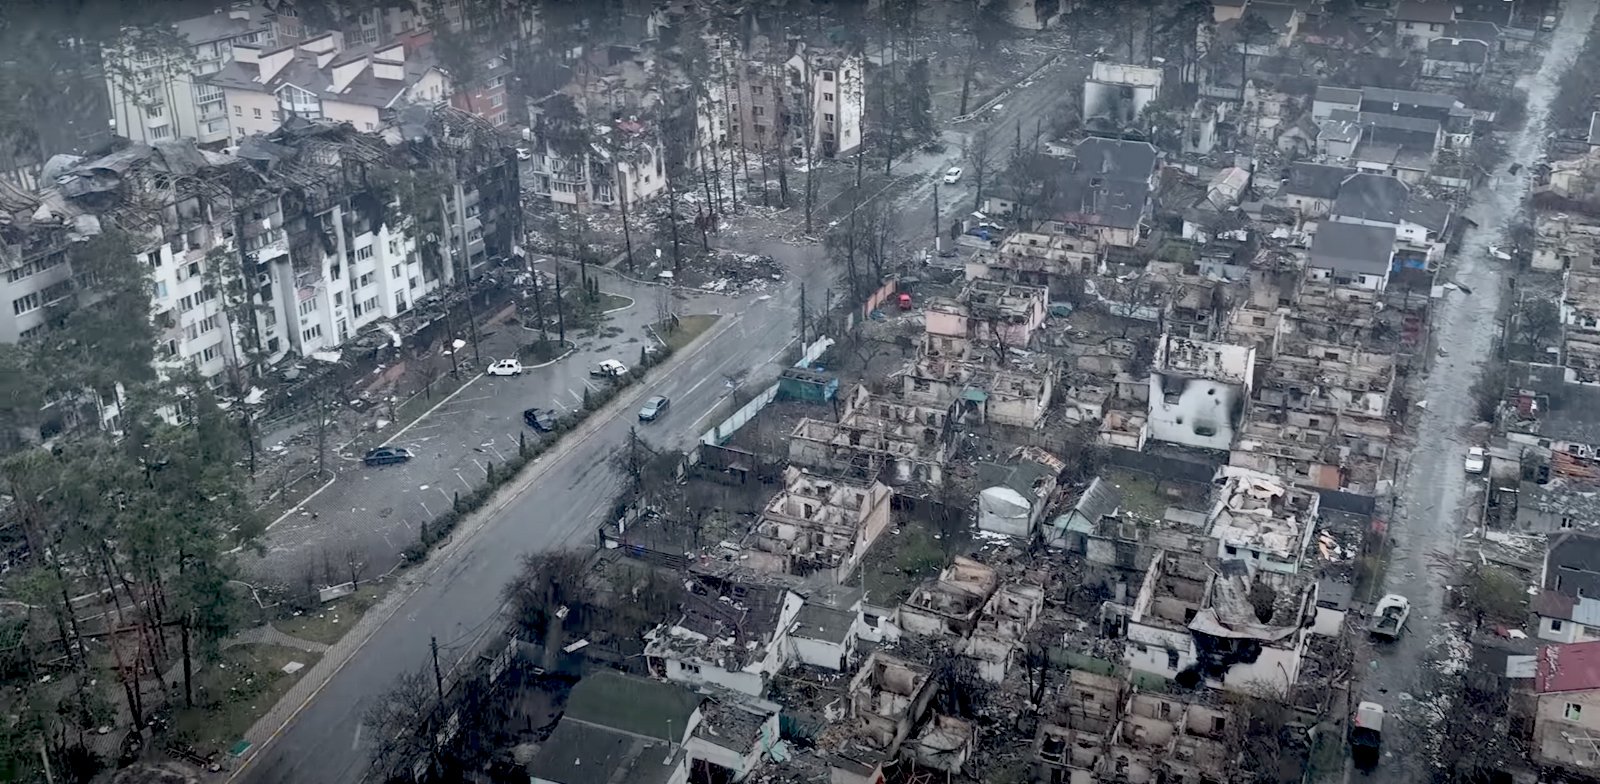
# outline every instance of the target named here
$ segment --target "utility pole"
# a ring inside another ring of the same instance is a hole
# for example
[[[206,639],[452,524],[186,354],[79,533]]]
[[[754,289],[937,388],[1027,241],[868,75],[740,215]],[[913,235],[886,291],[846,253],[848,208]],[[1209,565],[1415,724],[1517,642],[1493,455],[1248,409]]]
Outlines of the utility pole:
[[[939,182],[935,179],[933,190],[933,223],[935,231],[935,253],[942,251],[942,237],[939,198]]]
[[[432,661],[438,699],[441,704],[443,699],[442,680],[438,657],[438,646],[436,636],[430,638],[430,645],[432,656]]]

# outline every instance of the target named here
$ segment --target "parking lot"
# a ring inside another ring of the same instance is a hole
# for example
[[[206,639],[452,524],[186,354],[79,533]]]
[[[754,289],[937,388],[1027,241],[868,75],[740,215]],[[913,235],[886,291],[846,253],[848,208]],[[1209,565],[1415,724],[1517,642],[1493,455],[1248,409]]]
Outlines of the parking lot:
[[[641,347],[656,342],[646,327],[653,320],[658,289],[608,277],[605,290],[635,299],[634,305],[610,314],[604,328],[587,338],[570,335],[578,346],[571,355],[542,367],[526,368],[520,376],[480,376],[439,402],[423,416],[388,440],[388,444],[410,448],[415,457],[404,464],[366,467],[357,451],[332,456],[336,477],[306,502],[274,522],[264,538],[265,555],[245,560],[248,581],[299,589],[310,583],[325,584],[348,572],[351,560],[363,565],[364,577],[385,572],[398,563],[403,549],[420,538],[420,526],[482,483],[491,465],[504,466],[524,438],[530,446],[547,437],[523,423],[522,411],[534,406],[569,416],[582,407],[585,390],[598,390],[610,382],[588,373],[602,359],[617,359],[630,367],[637,362]],[[500,324],[483,331],[479,352],[483,364],[515,355],[518,346],[536,337],[517,324]],[[687,307],[717,308],[719,298],[708,296],[682,302]]]

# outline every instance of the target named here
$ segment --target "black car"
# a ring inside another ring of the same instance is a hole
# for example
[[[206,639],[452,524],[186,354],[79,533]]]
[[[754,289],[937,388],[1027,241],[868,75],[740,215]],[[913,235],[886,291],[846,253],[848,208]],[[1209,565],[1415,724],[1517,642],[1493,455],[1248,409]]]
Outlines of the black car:
[[[380,447],[371,450],[364,456],[363,461],[367,466],[378,466],[398,464],[404,463],[412,459],[413,455],[408,449],[401,447]]]
[[[528,408],[522,412],[522,417],[526,425],[540,432],[552,432],[556,423],[556,418],[553,412],[537,408]]]

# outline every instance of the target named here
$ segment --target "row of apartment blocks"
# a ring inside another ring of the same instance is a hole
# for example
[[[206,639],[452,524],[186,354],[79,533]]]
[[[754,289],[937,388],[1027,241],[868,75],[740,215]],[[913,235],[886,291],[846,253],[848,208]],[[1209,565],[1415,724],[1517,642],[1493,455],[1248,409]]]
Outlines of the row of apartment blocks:
[[[202,151],[192,139],[130,144],[89,160],[58,157],[47,168],[49,187],[30,194],[0,182],[0,299],[12,305],[0,313],[0,342],[24,341],[49,329],[50,305],[73,291],[69,247],[113,226],[144,240],[137,253],[149,276],[161,369],[187,366],[220,387],[230,366],[253,371],[291,356],[335,358],[339,347],[366,330],[381,329],[384,344],[426,324],[426,318],[404,319],[463,276],[474,278],[494,260],[511,256],[518,217],[516,160],[486,121],[448,107],[416,108],[404,112],[403,122],[370,134],[333,122],[293,121],[269,135],[247,137],[233,154]],[[371,174],[444,166],[445,155],[460,174],[439,193],[442,233],[437,243],[419,242],[411,236],[411,217],[399,214],[393,195],[382,191]],[[221,295],[235,281],[249,307],[226,308]],[[254,313],[246,324],[229,317],[240,312]]]
[[[661,128],[650,126],[651,120],[674,110],[685,114],[679,125],[695,134],[682,145],[685,169],[696,174],[735,169],[737,149],[744,151],[737,164],[746,165],[750,156],[785,155],[796,161],[831,159],[851,154],[860,147],[865,106],[864,59],[829,46],[817,47],[800,40],[775,41],[759,35],[747,48],[709,36],[706,43],[715,58],[713,79],[696,92],[682,79],[673,80],[663,95],[653,74],[663,65],[646,49],[626,46],[599,47],[576,58],[567,66],[558,88],[530,102],[531,149],[529,192],[563,210],[582,212],[616,209],[620,198],[630,207],[647,202],[666,190],[666,146]],[[590,150],[563,153],[544,128],[555,103],[569,101],[595,130]]]
[[[458,0],[446,0],[410,8],[371,9],[358,15],[344,30],[307,30],[292,7],[239,2],[208,15],[177,21],[173,29],[188,45],[187,55],[166,57],[114,46],[104,51],[112,127],[117,135],[148,143],[175,138],[192,138],[208,149],[234,144],[251,134],[273,130],[291,113],[310,119],[326,118],[352,122],[359,130],[376,130],[384,114],[411,101],[446,101],[502,127],[509,123],[506,89],[509,68],[505,57],[487,54],[472,85],[453,85],[432,53],[428,19],[434,14],[458,30],[465,22]],[[529,37],[537,33],[537,24],[530,15],[520,23]]]

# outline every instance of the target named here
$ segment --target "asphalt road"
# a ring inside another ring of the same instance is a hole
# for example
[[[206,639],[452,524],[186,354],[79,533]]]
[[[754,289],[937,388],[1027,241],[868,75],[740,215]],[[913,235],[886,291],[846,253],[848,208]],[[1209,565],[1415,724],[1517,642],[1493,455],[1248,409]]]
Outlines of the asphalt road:
[[[783,369],[776,362],[795,339],[798,280],[819,291],[830,285],[832,274],[821,264],[800,267],[772,297],[722,306],[723,318],[713,328],[713,334],[642,385],[630,389],[615,418],[587,436],[567,443],[529,470],[538,472],[526,490],[457,547],[444,549],[425,565],[427,578],[275,740],[263,748],[241,771],[241,780],[263,784],[329,784],[360,781],[368,755],[358,727],[367,705],[400,675],[427,663],[429,638],[435,635],[448,654],[447,664],[462,658],[479,635],[495,626],[501,588],[513,578],[525,553],[590,545],[603,512],[611,506],[621,480],[610,459],[636,425],[648,444],[684,449],[713,424],[713,413],[733,391],[725,379],[744,374],[744,385],[768,384]],[[658,422],[640,425],[634,415],[637,401],[649,394],[666,394],[674,400],[672,410]]]
[[[390,443],[412,449],[417,458],[406,464],[374,468],[363,467],[359,453],[329,455],[337,478],[293,512],[274,522],[263,539],[264,555],[243,560],[246,579],[254,584],[302,589],[309,572],[318,585],[339,581],[351,556],[365,566],[365,577],[386,572],[399,562],[403,549],[419,539],[422,521],[431,520],[451,504],[455,493],[465,494],[482,485],[490,462],[503,467],[524,437],[532,445],[545,437],[525,426],[520,413],[531,406],[569,413],[582,406],[584,389],[596,389],[608,382],[588,377],[588,369],[601,359],[615,358],[632,367],[637,361],[642,344],[653,341],[645,326],[656,320],[658,289],[608,277],[603,290],[635,299],[635,304],[608,316],[604,328],[616,330],[617,335],[583,338],[569,331],[578,348],[570,357],[515,377],[478,377],[449,397],[440,394],[428,415],[390,439]],[[479,352],[484,367],[496,359],[515,356],[518,347],[539,337],[515,323],[481,328]],[[708,313],[724,304],[724,297],[677,295],[674,308]],[[448,360],[435,357],[442,373],[449,370]],[[331,563],[336,575],[320,574]],[[470,363],[472,349],[460,352]],[[481,366],[464,372],[477,375]]]
[[[1375,771],[1358,777],[1381,782],[1430,781],[1430,763],[1449,746],[1425,717],[1451,708],[1418,705],[1440,697],[1427,691],[1428,669],[1458,666],[1465,649],[1463,632],[1443,611],[1449,577],[1439,566],[1456,562],[1465,504],[1481,502],[1480,479],[1464,474],[1463,461],[1469,442],[1464,429],[1477,421],[1472,389],[1498,337],[1497,318],[1507,270],[1489,256],[1489,246],[1503,243],[1510,221],[1520,214],[1528,194],[1529,178],[1501,174],[1497,181],[1479,189],[1467,214],[1479,225],[1469,230],[1445,277],[1467,284],[1474,293],[1452,292],[1436,303],[1432,326],[1435,346],[1446,347],[1446,355],[1435,359],[1418,399],[1428,401],[1418,420],[1410,464],[1399,486],[1399,503],[1390,522],[1391,556],[1383,590],[1408,596],[1413,607],[1404,636],[1397,642],[1376,647],[1366,665],[1362,698],[1382,703],[1395,720],[1385,723],[1385,756]],[[1530,164],[1542,156],[1546,121],[1560,78],[1583,45],[1595,17],[1596,3],[1569,3],[1539,70],[1521,80],[1528,94],[1528,123],[1510,139],[1508,163]]]
[[[347,784],[362,780],[369,752],[361,736],[360,721],[367,706],[402,674],[426,665],[430,637],[437,637],[450,663],[465,657],[474,642],[496,626],[501,588],[515,576],[524,553],[588,545],[619,487],[620,477],[608,458],[626,441],[637,402],[650,393],[673,397],[673,410],[659,422],[639,427],[647,443],[685,449],[726,410],[727,377],[744,375],[743,385],[765,385],[783,369],[776,361],[794,341],[801,281],[813,294],[833,287],[838,272],[823,261],[820,247],[755,239],[743,249],[770,253],[790,271],[786,282],[767,297],[724,301],[712,336],[626,395],[615,419],[542,459],[525,491],[455,546],[444,549],[421,568],[426,578],[310,701],[243,766],[237,779],[255,784]],[[385,504],[403,507],[406,493],[418,499],[445,498],[422,485],[449,484],[457,468],[477,467],[483,445],[516,448],[505,420],[540,395],[559,399],[564,382],[528,380],[495,385],[473,384],[480,391],[417,425],[396,443],[413,437],[431,449],[449,449],[454,458],[440,458],[429,476],[408,476],[405,482],[372,486],[364,500],[337,496],[317,499],[330,509],[381,510]],[[933,245],[933,185],[946,167],[959,164],[967,127],[947,132],[948,153],[914,153],[867,195],[890,200],[899,217],[896,244],[918,250]],[[1003,162],[1020,123],[1026,139],[1034,126],[1073,94],[1064,88],[1081,80],[1087,60],[1070,60],[1055,66],[1002,99],[1003,106],[990,114],[992,155]],[[945,217],[971,210],[970,179],[940,196]],[[819,203],[819,211],[835,221],[846,217],[851,202],[840,192]],[[369,545],[381,517],[355,515]],[[376,540],[390,546],[406,527],[390,527]],[[334,545],[324,544],[294,556],[302,560]],[[490,421],[483,429],[465,424],[479,418]],[[509,385],[519,390],[514,397],[499,392]]]

